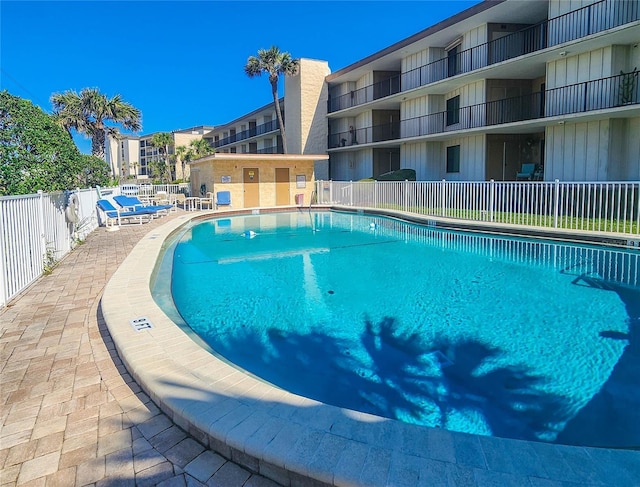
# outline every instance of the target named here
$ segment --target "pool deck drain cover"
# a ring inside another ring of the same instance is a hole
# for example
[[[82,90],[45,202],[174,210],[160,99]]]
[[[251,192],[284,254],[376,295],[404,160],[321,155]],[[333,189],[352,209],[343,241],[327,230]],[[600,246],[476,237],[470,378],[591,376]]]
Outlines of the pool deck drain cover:
[[[130,323],[134,329],[135,330],[139,332],[140,331],[153,328],[153,324],[150,321],[148,317],[141,317],[134,319],[130,320]]]

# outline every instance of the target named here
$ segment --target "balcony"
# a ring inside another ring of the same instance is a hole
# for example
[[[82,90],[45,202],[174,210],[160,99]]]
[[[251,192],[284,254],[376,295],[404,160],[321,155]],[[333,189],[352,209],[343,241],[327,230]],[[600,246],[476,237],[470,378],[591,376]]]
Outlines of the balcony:
[[[350,93],[333,98],[329,98],[327,108],[329,113],[337,111],[370,102],[374,100],[386,97],[400,92],[400,74],[387,79],[350,92]]]
[[[272,120],[270,121],[252,128],[224,138],[214,142],[214,147],[217,148],[244,140],[271,132],[279,129],[278,120]]]
[[[455,55],[443,58],[402,74],[402,91],[419,87],[460,74],[466,73],[556,45],[575,40],[599,32],[617,27],[640,19],[640,5],[638,1],[601,0],[601,1],[531,26],[503,37],[460,52]]]
[[[346,132],[342,132],[329,135],[328,145],[329,149],[364,144],[400,139],[400,122],[391,122],[393,123],[381,124],[363,128],[355,129]]]
[[[497,125],[600,110],[640,104],[640,71],[632,72],[547,90],[517,97],[498,100],[403,120],[397,123],[370,127],[329,135],[329,149],[397,139],[411,138]]]
[[[640,20],[640,2],[636,0],[602,0],[595,3],[551,19],[543,21],[495,40],[471,48],[443,58],[406,72],[385,82],[389,84],[388,89],[378,91],[379,96],[375,96],[375,85],[371,85],[330,100],[327,105],[329,113],[357,106],[381,98],[427,85],[456,75],[463,74],[556,45],[571,41],[636,21]]]

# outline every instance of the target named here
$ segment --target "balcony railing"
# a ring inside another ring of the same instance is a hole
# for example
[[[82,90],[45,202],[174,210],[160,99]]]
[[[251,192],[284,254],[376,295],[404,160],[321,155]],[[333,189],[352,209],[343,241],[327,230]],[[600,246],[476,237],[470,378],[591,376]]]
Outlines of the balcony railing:
[[[640,2],[636,0],[603,0],[542,22],[530,26],[500,38],[465,50],[453,55],[447,56],[404,73],[383,82],[389,85],[389,89],[376,89],[377,83],[329,100],[328,105],[329,113],[359,105],[403,91],[409,90],[442,80],[456,75],[470,72],[487,66],[541,50],[545,48],[574,40],[602,31],[640,20]]]
[[[635,71],[615,76],[584,82],[525,95],[463,107],[453,111],[445,111],[399,121],[399,135],[394,123],[390,129],[385,125],[358,129],[330,135],[329,140],[329,148],[335,148],[394,139],[416,137],[502,124],[591,111],[640,104],[640,72]]]
[[[640,74],[636,71],[587,82],[578,83],[568,86],[545,90],[545,116],[554,116],[584,112],[603,109],[607,109],[640,103],[640,92],[639,88]]]
[[[601,1],[525,28],[495,40],[471,48],[427,64],[402,74],[402,91],[432,83],[453,76],[471,71],[537,51],[555,45],[570,41],[635,21],[640,19],[640,2],[636,0],[601,0]]]
[[[333,98],[329,98],[328,103],[328,112],[333,112],[370,102],[374,100],[386,97],[401,91],[400,80],[400,74],[387,79],[350,92],[346,94]]]
[[[334,148],[392,140],[400,138],[400,121],[390,123],[355,129],[350,130],[346,132],[341,132],[329,135],[328,144],[329,149]]]
[[[261,154],[282,154],[283,150],[282,146],[277,146],[279,147],[268,147],[260,149],[258,149],[254,152],[252,153]]]
[[[265,123],[219,140],[214,142],[214,147],[216,148],[220,147],[253,137],[265,134],[279,129],[278,120],[272,120]]]

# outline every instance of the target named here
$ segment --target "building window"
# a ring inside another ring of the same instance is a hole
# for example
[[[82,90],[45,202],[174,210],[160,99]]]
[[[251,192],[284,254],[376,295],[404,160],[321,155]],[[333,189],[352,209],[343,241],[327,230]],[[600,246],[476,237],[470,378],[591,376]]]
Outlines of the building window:
[[[446,173],[460,173],[460,145],[456,145],[447,147],[447,162]]]
[[[460,96],[456,96],[451,98],[446,101],[446,127],[460,122]]]

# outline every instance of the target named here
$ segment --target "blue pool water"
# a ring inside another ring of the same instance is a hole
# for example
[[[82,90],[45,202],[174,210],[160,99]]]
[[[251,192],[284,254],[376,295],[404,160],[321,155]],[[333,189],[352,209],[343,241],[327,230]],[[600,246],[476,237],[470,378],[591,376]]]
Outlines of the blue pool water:
[[[445,231],[380,217],[330,212],[306,213],[302,212],[238,217],[206,221],[186,229],[172,245],[171,294],[180,318],[216,353],[238,367],[291,392],[334,405],[413,423],[484,435],[597,446],[640,446],[638,378],[640,373],[640,284],[638,252]],[[157,278],[155,293],[166,304],[171,301]]]

